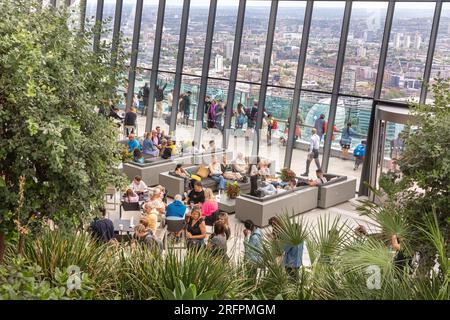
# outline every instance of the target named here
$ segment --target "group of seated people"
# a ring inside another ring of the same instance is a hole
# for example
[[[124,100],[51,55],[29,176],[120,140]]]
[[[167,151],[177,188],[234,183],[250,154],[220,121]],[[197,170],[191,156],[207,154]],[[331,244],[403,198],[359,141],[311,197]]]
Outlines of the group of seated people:
[[[128,148],[128,152],[133,154],[133,162],[144,163],[144,156],[155,157],[159,156],[164,159],[168,159],[177,154],[176,141],[169,136],[166,136],[159,126],[155,128],[157,129],[151,131],[144,134],[144,137],[141,144],[134,134],[128,135],[128,143],[127,141]]]
[[[227,213],[219,213],[218,207],[218,203],[211,189],[204,189],[201,182],[196,182],[189,194],[185,195],[184,200],[182,195],[176,195],[173,202],[168,204],[164,186],[159,185],[153,188],[149,188],[141,178],[140,176],[136,176],[125,192],[122,199],[123,203],[136,203],[143,202],[142,207],[144,214],[135,230],[135,233],[139,239],[139,233],[145,240],[145,242],[156,243],[160,246],[159,240],[155,237],[158,226],[158,220],[163,227],[167,220],[181,220],[185,221],[185,227],[175,234],[176,239],[178,242],[182,230],[186,230],[186,235],[188,247],[197,247],[205,244],[206,234],[206,225],[214,226],[214,232],[210,238],[219,237],[207,245],[211,246],[217,241],[218,250],[226,253],[226,240],[230,238],[230,229],[228,223],[228,217]],[[225,243],[220,241],[224,233]]]

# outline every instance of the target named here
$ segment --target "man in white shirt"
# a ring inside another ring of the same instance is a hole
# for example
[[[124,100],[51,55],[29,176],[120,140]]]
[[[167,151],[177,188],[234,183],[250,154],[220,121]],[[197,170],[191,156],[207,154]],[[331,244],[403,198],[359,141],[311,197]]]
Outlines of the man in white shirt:
[[[140,176],[135,176],[134,180],[133,181],[130,186],[130,190],[131,189],[136,193],[139,195],[143,194],[147,192],[148,192],[148,188],[144,181],[143,182]]]
[[[317,169],[321,169],[321,166],[319,160],[319,159],[320,137],[317,135],[317,131],[314,127],[311,131],[312,135],[310,139],[310,144],[308,152],[309,152],[307,157],[306,164],[306,172],[301,176],[308,176],[309,174],[309,170],[311,162],[314,159]]]
[[[189,154],[195,155],[200,153],[200,151],[196,146],[195,140],[194,142],[193,140],[191,146],[187,148],[186,152]]]

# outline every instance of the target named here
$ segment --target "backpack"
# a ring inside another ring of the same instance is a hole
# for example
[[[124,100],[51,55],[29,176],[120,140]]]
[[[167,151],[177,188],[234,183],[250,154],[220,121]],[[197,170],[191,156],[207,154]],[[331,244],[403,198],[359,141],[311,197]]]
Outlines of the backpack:
[[[242,112],[240,115],[239,113],[238,120],[238,124],[240,125],[244,125],[246,121],[246,117]]]
[[[272,124],[272,128],[273,130],[277,130],[278,129],[277,122],[275,119],[273,119]]]
[[[354,154],[354,156],[363,157],[365,156],[365,146],[363,144],[359,144],[354,150],[353,156]]]

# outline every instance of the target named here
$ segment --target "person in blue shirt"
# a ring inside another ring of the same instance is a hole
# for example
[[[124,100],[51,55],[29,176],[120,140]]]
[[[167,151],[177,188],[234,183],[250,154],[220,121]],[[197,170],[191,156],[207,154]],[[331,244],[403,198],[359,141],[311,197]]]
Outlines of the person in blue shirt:
[[[128,146],[128,150],[131,154],[133,152],[135,148],[141,150],[141,147],[137,139],[135,139],[135,135],[133,134],[131,134],[127,137],[129,137],[129,141],[127,142]]]
[[[250,220],[246,220],[244,223],[244,235],[245,257],[248,261],[252,263],[257,264],[261,263],[262,256],[261,258],[260,252],[263,246],[263,236],[260,228],[259,228]]]
[[[296,279],[298,278],[298,273],[299,269],[302,265],[302,259],[304,243],[303,242],[297,245],[285,245],[284,248],[283,265],[287,273],[291,278]]]
[[[351,146],[352,138],[356,133],[351,127],[353,125],[349,122],[346,127],[342,129],[342,131],[340,143],[342,150],[342,158],[345,160],[349,159],[348,158],[348,153]]]
[[[359,167],[361,163],[363,163],[366,151],[366,142],[364,139],[354,150],[353,155],[355,159],[354,171],[355,169],[356,171]]]
[[[185,218],[186,208],[182,201],[182,197],[180,194],[176,194],[174,198],[174,202],[173,202],[167,206],[166,211],[166,219],[169,220],[176,220],[180,219],[180,220]]]

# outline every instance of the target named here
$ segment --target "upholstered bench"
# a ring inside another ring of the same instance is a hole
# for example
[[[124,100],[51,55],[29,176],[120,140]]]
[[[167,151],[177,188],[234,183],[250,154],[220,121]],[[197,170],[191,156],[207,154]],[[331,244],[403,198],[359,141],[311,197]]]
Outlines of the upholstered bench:
[[[355,197],[356,187],[356,178],[350,178],[346,176],[339,175],[327,173],[323,175],[327,178],[328,182],[318,187],[318,201],[317,206],[320,208],[328,208],[347,201]]]

